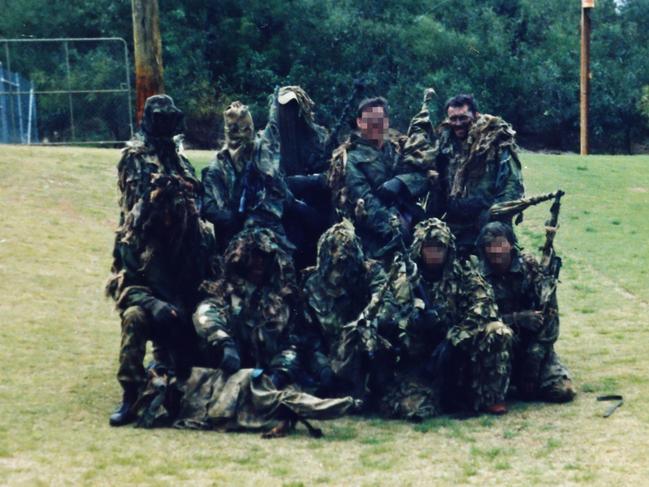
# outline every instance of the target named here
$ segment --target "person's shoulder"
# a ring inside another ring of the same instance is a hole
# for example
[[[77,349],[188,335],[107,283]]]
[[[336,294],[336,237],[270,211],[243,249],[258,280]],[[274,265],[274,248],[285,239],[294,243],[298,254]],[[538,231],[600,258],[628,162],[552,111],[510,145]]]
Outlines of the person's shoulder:
[[[499,134],[501,138],[507,139],[509,138],[513,139],[517,132],[513,129],[512,125],[499,116],[488,114],[480,114],[474,123],[471,131],[484,137],[492,133]]]
[[[521,264],[526,272],[536,274],[540,274],[542,271],[540,263],[534,255],[528,252],[520,252],[519,257]]]

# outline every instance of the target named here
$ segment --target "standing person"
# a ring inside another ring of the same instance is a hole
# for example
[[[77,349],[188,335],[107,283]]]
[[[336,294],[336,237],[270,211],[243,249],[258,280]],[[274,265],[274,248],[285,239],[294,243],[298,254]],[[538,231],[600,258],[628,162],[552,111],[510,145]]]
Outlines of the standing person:
[[[271,105],[268,123],[276,123],[278,127],[280,151],[280,166],[291,192],[295,196],[290,201],[283,216],[283,223],[288,238],[296,247],[294,255],[296,268],[300,270],[315,263],[317,239],[330,226],[332,211],[330,194],[326,185],[325,172],[329,163],[332,147],[327,129],[316,123],[314,111],[315,103],[300,86],[283,86],[273,95],[277,102]],[[276,117],[276,122],[271,117]]]
[[[552,402],[567,402],[572,400],[576,393],[569,372],[561,363],[554,349],[554,345],[559,335],[559,316],[555,285],[551,285],[552,295],[545,299],[548,279],[536,259],[530,254],[521,252],[511,227],[500,222],[491,222],[483,227],[477,242],[482,274],[493,288],[502,320],[514,330],[515,336],[513,351],[513,361],[512,382],[519,396],[528,400],[542,400]]]
[[[399,144],[388,138],[389,122],[389,108],[386,98],[379,97],[365,99],[359,104],[356,121],[358,132],[352,134],[350,140],[335,153],[329,177],[333,188],[335,204],[342,215],[353,220],[364,250],[369,258],[385,257],[382,251],[399,233],[391,223],[396,216],[401,222],[401,233],[405,240],[409,241],[411,228],[420,216],[419,211],[415,204],[416,198],[422,195],[428,188],[428,180],[425,174],[414,171],[402,163]],[[342,185],[336,187],[335,178],[341,179]]]
[[[427,216],[444,217],[457,239],[458,255],[463,259],[476,252],[475,241],[486,216],[486,212],[493,204],[518,199],[524,195],[523,179],[515,141],[515,130],[500,117],[479,113],[477,103],[471,95],[461,94],[448,99],[444,108],[446,118],[437,129],[432,124],[426,106],[413,119],[410,127],[420,135],[427,137],[435,153],[435,168],[440,175],[436,190],[439,194],[435,199],[435,204],[428,208]]]
[[[131,211],[123,225],[119,229],[114,253],[118,264],[107,286],[107,292],[113,298],[120,313],[122,329],[117,378],[123,390],[122,403],[109,419],[112,426],[121,426],[134,420],[132,408],[146,379],[143,363],[148,340],[153,342],[155,359],[180,374],[191,366],[194,332],[188,317],[196,304],[199,286],[203,280],[211,276],[214,251],[213,235],[199,219],[193,192],[182,177],[156,174],[153,178],[149,192],[141,202],[142,208],[138,211]]]
[[[279,139],[275,116],[270,119],[275,121],[255,135],[254,123],[247,106],[235,100],[224,112],[225,142],[208,167],[203,170],[202,179],[204,190],[201,213],[202,217],[214,224],[219,251],[224,251],[232,237],[247,225],[271,228],[276,234],[283,235],[282,217],[289,193],[279,168]]]
[[[417,265],[420,274],[411,282],[416,303],[415,310],[406,330],[406,346],[403,355],[403,368],[434,381],[443,407],[447,409],[465,409],[499,414],[506,413],[505,397],[508,388],[511,366],[511,351],[512,330],[498,319],[498,312],[492,291],[472,262],[461,263],[456,256],[455,239],[447,225],[438,219],[428,219],[415,226],[414,240],[410,248],[410,257]]]

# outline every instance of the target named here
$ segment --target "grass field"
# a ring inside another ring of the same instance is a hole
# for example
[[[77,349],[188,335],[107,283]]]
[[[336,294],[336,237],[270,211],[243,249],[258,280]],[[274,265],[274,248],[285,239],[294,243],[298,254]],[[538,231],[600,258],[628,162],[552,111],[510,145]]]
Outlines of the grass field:
[[[115,165],[120,154],[117,150],[3,147],[0,168],[0,484],[17,485],[429,485],[649,485],[649,245],[649,157],[589,157],[522,154],[528,195],[563,188],[565,195],[556,247],[565,260],[559,296],[562,314],[562,334],[557,349],[573,373],[580,395],[569,405],[515,404],[508,416],[453,420],[443,417],[420,424],[351,418],[322,424],[327,437],[314,441],[303,430],[283,440],[261,440],[258,435],[164,430],[112,429],[107,418],[121,396],[115,377],[120,325],[111,303],[103,297],[103,285],[108,274],[117,206]],[[518,232],[529,250],[539,245],[549,206],[530,210]],[[597,395],[616,392],[625,395],[625,404],[609,419],[600,417],[607,405],[595,401]],[[206,164],[210,153],[189,152],[197,167]]]

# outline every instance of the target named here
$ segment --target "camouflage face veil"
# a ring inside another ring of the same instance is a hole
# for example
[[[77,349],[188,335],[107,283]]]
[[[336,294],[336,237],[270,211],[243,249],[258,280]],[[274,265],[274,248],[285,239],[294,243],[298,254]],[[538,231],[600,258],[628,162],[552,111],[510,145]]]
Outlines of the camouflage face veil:
[[[247,106],[238,101],[233,101],[224,112],[224,122],[226,142],[229,147],[235,149],[252,142],[254,138],[254,125],[252,117]]]

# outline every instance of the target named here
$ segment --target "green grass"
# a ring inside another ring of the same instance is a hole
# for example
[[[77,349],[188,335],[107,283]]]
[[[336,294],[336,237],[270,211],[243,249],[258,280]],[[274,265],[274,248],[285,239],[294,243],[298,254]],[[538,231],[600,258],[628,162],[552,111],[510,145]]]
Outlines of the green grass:
[[[312,440],[301,427],[295,436],[278,440],[261,440],[257,435],[167,430],[111,429],[106,418],[121,396],[115,377],[120,321],[101,291],[109,270],[114,225],[117,217],[116,150],[3,147],[0,170],[0,440],[0,483],[14,485],[452,485],[469,483],[479,485],[643,485],[649,474],[649,368],[647,312],[649,308],[649,224],[649,157],[522,155],[528,195],[563,188],[566,192],[556,246],[564,261],[560,291],[562,335],[556,348],[573,373],[580,392],[574,404],[514,404],[506,417],[464,419],[437,418],[417,425],[373,419],[348,418],[322,424],[325,440]],[[548,205],[531,209],[517,231],[526,249],[537,251],[548,212]],[[614,392],[624,394],[626,403],[607,420],[600,417],[609,404],[595,402],[596,395]],[[190,158],[199,168],[208,162],[211,153],[190,151]]]

